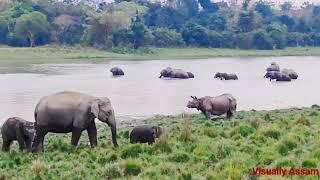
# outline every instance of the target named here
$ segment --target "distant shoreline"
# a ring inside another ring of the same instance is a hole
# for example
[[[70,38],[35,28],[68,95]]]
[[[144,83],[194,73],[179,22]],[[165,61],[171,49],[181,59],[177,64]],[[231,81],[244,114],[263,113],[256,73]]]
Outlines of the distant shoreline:
[[[92,48],[76,47],[52,46],[41,46],[43,47],[29,48],[0,47],[0,63],[15,63],[32,64],[55,63],[67,63],[90,62],[102,62],[108,60],[168,60],[191,59],[206,59],[220,57],[270,57],[293,56],[320,56],[320,47],[309,47],[287,48],[283,50],[250,50],[228,49],[202,48],[149,48],[147,53],[133,53],[121,54],[113,52],[110,50],[101,50]]]

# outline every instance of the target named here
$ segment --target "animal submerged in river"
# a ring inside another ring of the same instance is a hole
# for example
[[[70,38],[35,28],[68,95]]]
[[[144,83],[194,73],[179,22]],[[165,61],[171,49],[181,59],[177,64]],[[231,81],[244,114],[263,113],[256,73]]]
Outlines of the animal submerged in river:
[[[181,69],[175,69],[170,67],[168,67],[164,69],[160,72],[160,74],[159,78],[165,77],[168,78],[187,79],[190,78],[194,78],[194,74],[190,72],[185,71]]]
[[[275,71],[280,72],[280,66],[275,62],[271,62],[271,64],[267,67],[266,71]]]
[[[111,68],[110,72],[112,72],[113,76],[123,76],[124,75],[124,71],[120,68],[118,67],[115,67]]]
[[[25,149],[30,152],[31,150],[31,146],[34,136],[35,131],[34,128],[34,123],[30,122],[18,117],[11,117],[6,120],[2,126],[1,131],[2,138],[3,140],[2,150],[4,151],[8,151],[10,150],[10,146],[14,140],[18,141],[20,151],[22,151]]]
[[[162,128],[158,126],[153,126],[141,125],[143,126],[138,126],[133,129],[130,134],[130,143],[146,143],[150,144],[154,143],[156,138],[159,138],[162,133]]]
[[[236,74],[230,73],[231,74],[227,73],[223,73],[217,72],[214,77],[215,78],[219,78],[221,80],[238,80],[238,76]]]
[[[34,115],[35,117],[35,126],[36,134],[32,146],[32,152],[37,153],[44,150],[43,143],[45,135],[49,132],[58,133],[67,133],[72,132],[71,145],[77,146],[80,137],[82,133],[82,131],[87,130],[91,147],[93,148],[97,146],[97,131],[95,122],[95,118],[99,119],[102,122],[106,123],[111,129],[112,141],[114,146],[118,148],[117,139],[117,135],[116,122],[113,108],[108,97],[97,97],[77,92],[64,91],[44,97],[40,100],[36,106]]]
[[[237,102],[236,99],[230,94],[226,93],[215,97],[207,96],[205,96],[200,98],[194,97],[196,96],[191,96],[192,100],[187,103],[187,107],[190,108],[195,108],[200,111],[205,115],[207,119],[211,119],[212,114],[213,115],[217,115],[219,116],[223,114],[227,114],[227,118],[231,118],[235,114],[237,106]]]

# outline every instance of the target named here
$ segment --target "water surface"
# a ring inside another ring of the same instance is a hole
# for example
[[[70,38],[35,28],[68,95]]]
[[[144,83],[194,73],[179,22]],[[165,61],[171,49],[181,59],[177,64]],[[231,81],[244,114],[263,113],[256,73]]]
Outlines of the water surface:
[[[320,104],[320,86],[318,77],[320,62],[317,57],[272,57],[268,58],[219,58],[200,60],[169,60],[137,61],[108,61],[97,64],[31,64],[24,67],[0,65],[0,122],[11,116],[18,116],[33,121],[34,107],[40,98],[49,94],[66,90],[83,92],[98,96],[106,96],[110,98],[114,107],[118,120],[128,120],[160,114],[170,115],[185,112],[198,112],[185,107],[190,95],[202,97],[206,95],[215,96],[224,93],[231,93],[238,99],[238,110],[267,110],[281,108],[309,106],[313,104]],[[273,61],[278,62],[282,68],[292,68],[300,74],[299,79],[291,82],[270,82],[263,78],[266,67]],[[195,79],[179,80],[165,80],[157,78],[161,69],[168,66],[185,69],[195,74]],[[236,73],[239,77],[239,81],[221,81],[213,78],[215,71]],[[111,76],[109,69],[114,66],[120,66],[125,72],[125,76],[116,78]]]

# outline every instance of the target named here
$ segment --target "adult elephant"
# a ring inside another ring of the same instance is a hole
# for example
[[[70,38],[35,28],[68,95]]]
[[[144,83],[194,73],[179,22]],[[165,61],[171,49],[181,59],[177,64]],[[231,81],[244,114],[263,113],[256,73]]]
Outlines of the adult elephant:
[[[291,79],[289,75],[285,73],[281,73],[283,72],[276,74],[275,79],[276,77],[276,81],[291,81]]]
[[[219,78],[220,80],[224,80],[222,79],[227,80],[238,80],[238,76],[235,74],[234,74],[230,73],[232,74],[224,73],[217,72],[214,77],[215,78]]]
[[[111,68],[110,72],[112,72],[113,76],[123,76],[124,75],[124,71],[120,68],[118,67],[115,67]]]
[[[193,78],[194,76],[191,72],[187,72],[181,69],[174,69],[170,67],[165,68],[167,69],[163,69],[160,73],[159,79],[160,78],[165,77],[169,78],[173,78],[184,79]]]
[[[218,115],[227,114],[227,118],[230,118],[235,114],[237,106],[237,102],[235,98],[230,94],[225,93],[219,96],[213,97],[207,96],[200,98],[195,97],[191,96],[192,100],[188,102],[187,107],[190,108],[195,108],[200,111],[205,115],[207,119],[211,119],[212,114],[213,115]]]
[[[280,72],[280,67],[277,63],[273,62],[269,65],[271,66],[268,66],[266,70],[269,71],[276,71]]]
[[[270,81],[274,79],[277,79],[278,74],[280,74],[280,72],[276,71],[267,71],[267,72],[264,76],[264,78],[269,78],[270,80]]]
[[[59,133],[67,133],[72,132],[71,145],[77,146],[80,137],[82,133],[82,131],[87,130],[91,147],[97,146],[97,131],[94,119],[96,118],[103,122],[108,124],[111,129],[112,139],[113,144],[116,148],[118,146],[116,136],[117,134],[115,117],[113,108],[109,99],[105,97],[100,98],[77,92],[64,91],[44,97],[40,100],[36,106],[34,114],[35,118],[35,128],[36,134],[32,146],[32,152],[37,153],[44,150],[43,144],[44,138],[48,132]]]
[[[290,69],[288,69],[284,68],[282,71],[282,73],[289,75],[290,78],[293,79],[298,79],[298,75],[294,70]]]

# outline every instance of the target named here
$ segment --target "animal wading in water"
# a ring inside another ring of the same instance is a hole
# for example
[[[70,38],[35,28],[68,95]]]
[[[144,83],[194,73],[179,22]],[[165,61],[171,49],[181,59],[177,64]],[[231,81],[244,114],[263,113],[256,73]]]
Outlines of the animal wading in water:
[[[207,96],[200,98],[195,97],[191,96],[192,100],[188,102],[187,107],[190,108],[195,108],[200,111],[205,115],[207,119],[211,119],[212,114],[213,115],[217,115],[219,116],[223,114],[227,114],[227,118],[231,118],[235,113],[236,112],[237,102],[235,98],[230,94],[222,94],[222,95],[214,97]]]
[[[116,136],[116,124],[114,112],[110,100],[104,96],[100,98],[76,92],[72,92],[64,91],[66,92],[61,92],[47,96],[41,99],[36,106],[35,111],[35,127],[36,133],[32,147],[32,152],[36,153],[43,150],[43,143],[45,135],[49,132],[58,133],[67,133],[72,132],[71,145],[77,146],[80,137],[82,133],[82,131],[87,130],[91,147],[97,146],[97,131],[94,119],[96,118],[109,125],[111,129],[112,139],[113,144],[116,148],[118,146]]]
[[[118,67],[115,67],[111,68],[110,72],[112,72],[113,76],[123,76],[124,75],[124,71],[120,68]]]
[[[167,78],[172,78],[183,79],[194,78],[194,74],[190,72],[185,71],[181,69],[174,69],[170,67],[165,68],[167,69],[163,69],[160,73],[159,79],[160,78],[164,77]]]
[[[1,131],[3,141],[2,150],[4,151],[8,151],[10,150],[10,146],[13,141],[16,140],[18,141],[20,151],[22,151],[27,148],[27,151],[31,151],[31,144],[33,140],[35,131],[34,128],[34,123],[30,122],[18,117],[13,117],[7,119],[2,126]]]
[[[130,143],[146,143],[150,144],[154,143],[156,138],[159,138],[162,133],[162,131],[161,127],[157,126],[148,126],[144,125],[142,126],[138,126],[133,129],[130,134]]]
[[[214,77],[215,78],[219,78],[221,80],[238,80],[238,76],[235,74],[229,73],[231,74],[225,73],[223,73],[217,72]]]

